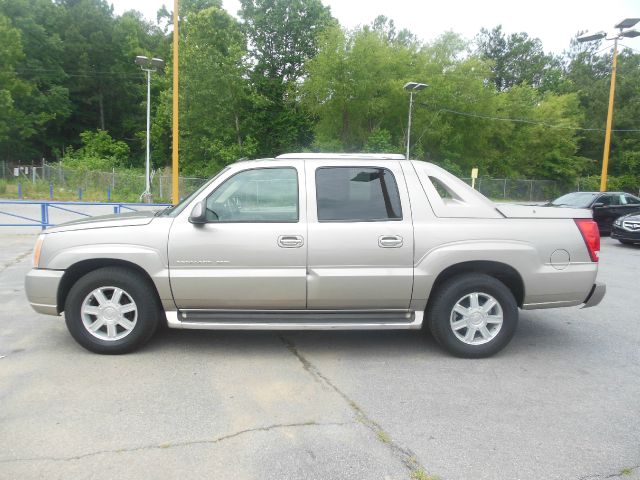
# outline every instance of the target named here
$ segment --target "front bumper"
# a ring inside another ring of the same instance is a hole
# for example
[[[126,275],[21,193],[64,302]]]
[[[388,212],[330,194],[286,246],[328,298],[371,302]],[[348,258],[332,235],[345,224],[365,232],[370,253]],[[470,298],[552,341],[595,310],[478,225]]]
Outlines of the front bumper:
[[[640,231],[636,231],[632,232],[619,227],[612,225],[611,238],[633,242],[640,242]]]
[[[25,289],[29,303],[36,312],[49,315],[59,315],[57,304],[57,295],[60,282],[65,271],[58,270],[36,269],[34,268],[27,273],[25,280]]]
[[[605,295],[606,291],[606,286],[604,283],[596,282],[593,286],[589,294],[585,300],[584,304],[582,308],[587,308],[595,306],[599,304],[602,300]]]

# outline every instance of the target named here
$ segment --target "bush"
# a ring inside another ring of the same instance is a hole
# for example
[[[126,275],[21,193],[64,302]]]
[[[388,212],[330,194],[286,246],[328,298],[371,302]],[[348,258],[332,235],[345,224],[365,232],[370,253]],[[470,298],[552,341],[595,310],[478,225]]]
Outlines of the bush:
[[[65,166],[86,170],[99,171],[108,171],[113,168],[124,167],[128,166],[129,160],[129,148],[127,144],[121,141],[114,140],[106,131],[99,129],[95,131],[85,131],[80,134],[82,147],[75,151],[70,146],[63,160]]]
[[[372,153],[399,153],[399,148],[392,143],[391,133],[384,129],[374,129],[370,134],[363,148],[363,152]]]
[[[607,178],[607,191],[623,191],[634,195],[638,195],[640,191],[640,177],[632,175],[627,175],[613,176],[609,175]],[[579,191],[599,191],[600,187],[601,175],[595,175],[597,176],[583,177],[579,178],[577,183]]]

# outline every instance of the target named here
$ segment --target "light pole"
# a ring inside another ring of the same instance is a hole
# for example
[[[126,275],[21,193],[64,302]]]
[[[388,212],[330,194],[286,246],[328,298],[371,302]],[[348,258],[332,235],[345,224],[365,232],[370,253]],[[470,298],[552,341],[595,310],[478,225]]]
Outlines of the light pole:
[[[630,28],[640,21],[640,18],[627,18],[614,26],[620,31],[614,36],[607,39],[607,32],[599,32],[594,34],[581,36],[577,39],[580,43],[600,40],[604,38],[607,40],[614,40],[614,45],[609,97],[607,118],[603,154],[603,159],[600,188],[602,192],[606,191],[611,134],[613,115],[617,62],[617,46],[618,40],[624,37],[631,38],[639,36],[640,32],[633,30],[624,30]]]
[[[151,199],[150,184],[150,117],[151,73],[162,69],[164,65],[164,60],[157,58],[149,58],[145,56],[136,56],[135,63],[140,66],[143,71],[147,72],[147,99],[146,104],[147,108],[146,131],[146,158],[145,181],[145,190],[141,196],[145,203],[150,203]]]
[[[407,139],[406,152],[406,159],[409,160],[410,152],[410,140],[411,126],[412,114],[413,94],[415,91],[419,91],[424,89],[429,85],[415,82],[409,82],[404,85],[403,89],[410,92],[409,112],[408,115]]]

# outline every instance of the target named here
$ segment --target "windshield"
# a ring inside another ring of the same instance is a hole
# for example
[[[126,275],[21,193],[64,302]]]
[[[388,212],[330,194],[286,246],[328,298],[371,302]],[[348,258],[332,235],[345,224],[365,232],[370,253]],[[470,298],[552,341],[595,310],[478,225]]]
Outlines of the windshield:
[[[183,199],[177,204],[166,209],[158,213],[163,216],[169,216],[174,217],[181,213],[191,201],[195,198],[205,189],[216,179],[222,174],[230,167],[226,167],[205,183],[190,195]]]
[[[567,206],[577,208],[588,208],[597,194],[588,192],[574,192],[562,196],[551,202],[551,205],[558,206]]]

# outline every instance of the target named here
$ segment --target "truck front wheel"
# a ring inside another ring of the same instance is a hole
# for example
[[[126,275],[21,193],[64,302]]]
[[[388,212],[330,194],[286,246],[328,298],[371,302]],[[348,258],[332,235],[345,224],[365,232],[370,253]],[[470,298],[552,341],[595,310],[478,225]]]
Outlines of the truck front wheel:
[[[68,330],[78,343],[92,352],[104,354],[118,354],[130,352],[148,341],[157,328],[159,307],[153,287],[148,280],[134,271],[119,267],[104,267],[91,272],[80,278],[72,287],[65,302],[65,319]]]
[[[448,279],[433,292],[427,310],[427,319],[429,327],[434,337],[446,350],[459,357],[472,358],[488,357],[500,351],[508,344],[516,330],[518,319],[518,307],[512,292],[501,282],[495,278],[484,274],[463,274]]]

